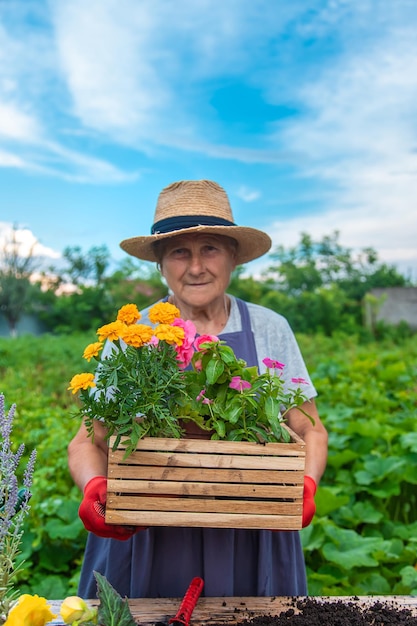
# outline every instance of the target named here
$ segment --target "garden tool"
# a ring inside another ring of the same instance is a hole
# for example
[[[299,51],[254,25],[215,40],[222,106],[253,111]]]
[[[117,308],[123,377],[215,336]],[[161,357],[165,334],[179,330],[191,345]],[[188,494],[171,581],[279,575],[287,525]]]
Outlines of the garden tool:
[[[178,610],[175,616],[169,620],[168,624],[172,624],[174,626],[189,626],[190,619],[204,585],[203,579],[199,577],[194,577],[191,582],[185,594]]]
[[[19,511],[23,505],[24,502],[27,501],[26,502],[30,499],[31,495],[26,487],[23,487],[19,489],[17,499],[14,515],[16,515]],[[5,506],[4,502],[1,502],[0,511],[2,514],[5,510]]]

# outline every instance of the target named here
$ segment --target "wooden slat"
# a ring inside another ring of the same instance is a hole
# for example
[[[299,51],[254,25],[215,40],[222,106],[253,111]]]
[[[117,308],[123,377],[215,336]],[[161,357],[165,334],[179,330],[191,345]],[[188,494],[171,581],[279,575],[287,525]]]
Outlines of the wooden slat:
[[[188,527],[199,527],[206,526],[214,528],[271,529],[292,530],[301,529],[301,518],[297,515],[264,515],[233,513],[178,512],[174,511],[167,512],[161,511],[156,512],[148,511],[120,511],[114,510],[106,514],[106,522],[114,524],[120,524],[144,526],[165,526]]]
[[[122,481],[132,483],[128,490],[121,488],[121,481],[108,480],[108,506],[112,501],[110,496],[122,492],[125,498],[133,493],[140,494],[158,494],[190,496],[215,497],[271,499],[275,501],[285,498],[302,498],[302,486],[267,485],[245,484],[212,483],[198,482],[190,483],[159,481]]]
[[[297,612],[295,601],[302,598],[294,597],[281,596],[277,597],[200,597],[194,610],[190,622],[190,626],[203,626],[221,624],[235,625],[244,620],[265,615],[278,615],[290,608]],[[182,598],[143,598],[127,600],[133,617],[142,626],[153,626],[158,623],[168,624],[169,619],[176,615]],[[417,596],[338,596],[326,597],[315,597],[315,599],[324,603],[333,602],[352,603],[362,607],[371,606],[378,602],[387,607],[399,610],[408,608],[417,618]],[[53,614],[58,614],[63,600],[53,600],[49,602]],[[56,626],[64,623],[58,618],[48,624]],[[89,606],[97,606],[98,599],[87,600]]]
[[[299,461],[301,467],[296,470],[279,470],[260,469],[252,470],[230,470],[206,468],[200,470],[204,473],[205,480],[212,482],[223,482],[238,483],[243,481],[253,483],[262,482],[268,484],[299,484],[303,483],[303,462]],[[129,482],[133,474],[136,480],[144,479],[149,480],[181,481],[186,482],[195,480],[195,470],[188,468],[170,468],[150,466],[136,466],[132,472],[132,467],[128,465],[109,465],[108,472],[108,479],[122,480],[121,484],[123,489],[130,490]]]
[[[287,443],[268,443],[267,445],[249,442],[215,441],[219,454],[241,454],[263,456],[275,456],[280,455],[289,456],[298,455],[305,452],[305,442],[293,431],[287,427],[286,428],[290,433],[292,441]],[[139,441],[138,447],[141,451],[150,450],[202,453],[211,454],[213,441],[211,440],[184,438],[184,439],[167,438],[145,437]],[[117,451],[111,451],[116,437],[112,437],[109,442],[111,454],[115,454],[123,457],[123,451],[127,447],[120,443]],[[129,460],[134,457],[135,453],[129,456]]]
[[[112,510],[155,511],[169,511],[210,512],[230,513],[232,509],[236,513],[243,513],[247,514],[248,505],[246,500],[233,500],[232,504],[230,500],[186,498],[130,497],[123,497],[111,496],[109,500]],[[302,513],[302,500],[295,502],[286,502],[256,501],[251,503],[251,512],[258,514],[273,514],[276,509],[276,514],[293,515],[298,515]]]
[[[123,452],[109,454],[109,466],[123,464],[131,466],[140,465],[152,465],[166,467],[190,467],[195,468],[206,467],[230,469],[255,469],[260,465],[268,465],[268,469],[283,469],[294,470],[302,468],[303,457],[295,456],[279,456],[262,455],[262,456],[234,454],[212,454],[163,452],[142,451],[133,453],[123,462]]]

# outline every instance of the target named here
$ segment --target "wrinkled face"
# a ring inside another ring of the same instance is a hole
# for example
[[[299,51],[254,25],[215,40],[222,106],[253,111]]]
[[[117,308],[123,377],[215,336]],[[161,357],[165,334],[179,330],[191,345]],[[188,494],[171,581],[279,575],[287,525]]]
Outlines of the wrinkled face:
[[[235,258],[235,247],[229,238],[216,235],[195,234],[183,235],[166,240],[161,259],[161,272],[179,304],[184,304],[193,307],[205,307],[223,298],[229,283],[231,274],[236,265]]]

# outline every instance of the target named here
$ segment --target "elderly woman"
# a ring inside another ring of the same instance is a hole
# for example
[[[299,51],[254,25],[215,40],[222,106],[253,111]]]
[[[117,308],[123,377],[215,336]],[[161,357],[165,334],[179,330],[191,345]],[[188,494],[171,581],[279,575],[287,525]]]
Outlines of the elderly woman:
[[[238,265],[257,258],[269,250],[272,242],[267,234],[256,229],[235,226],[226,192],[213,181],[180,181],[165,188],[159,196],[151,235],[131,238],[122,242],[121,247],[129,254],[144,260],[157,262],[169,288],[167,299],[178,307],[182,318],[193,321],[199,334],[217,335],[233,348],[238,357],[264,371],[262,360],[267,356],[285,363],[286,377],[303,377],[308,383],[303,390],[309,399],[302,408],[314,419],[314,424],[299,408],[288,412],[288,425],[306,441],[306,465],[303,510],[303,526],[309,525],[315,513],[314,494],[325,468],[327,456],[327,433],[318,415],[314,400],[316,392],[311,382],[294,336],[286,320],[278,314],[258,305],[244,302],[226,294],[232,270]],[[69,445],[69,467],[74,480],[84,494],[80,509],[80,516],[89,533],[78,593],[85,598],[96,597],[96,586],[93,571],[101,572],[123,597],[181,597],[194,576],[201,576],[205,581],[204,592],[206,596],[263,596],[307,594],[305,565],[298,531],[154,527],[147,529],[108,525],[104,522],[106,494],[107,444],[103,425],[96,423],[94,440],[88,437],[84,424]],[[194,427],[191,436],[199,436]]]

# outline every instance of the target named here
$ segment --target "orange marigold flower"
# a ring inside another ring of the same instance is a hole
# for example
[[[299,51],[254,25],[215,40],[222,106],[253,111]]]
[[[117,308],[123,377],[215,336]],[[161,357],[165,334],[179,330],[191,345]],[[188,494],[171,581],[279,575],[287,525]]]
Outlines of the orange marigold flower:
[[[141,319],[141,315],[138,309],[136,304],[129,303],[120,308],[118,312],[117,319],[122,322],[129,325],[134,324],[140,319]]]
[[[171,324],[176,318],[180,317],[180,312],[178,308],[174,305],[170,303],[165,302],[155,304],[150,310],[148,314],[149,318],[152,323]]]
[[[108,340],[110,341],[114,341],[118,339],[125,328],[127,324],[125,324],[119,320],[115,320],[117,321],[112,322],[101,327],[96,331],[100,341]]]
[[[70,385],[67,390],[71,390],[73,394],[82,389],[86,390],[90,387],[95,387],[96,385],[94,379],[94,375],[91,373],[80,373],[82,374],[77,374],[70,380]]]
[[[89,344],[85,349],[83,354],[83,358],[84,358],[88,361],[89,361],[94,357],[98,356],[99,353],[103,347],[103,343],[101,342],[94,342],[96,343]]]
[[[127,344],[137,348],[142,346],[150,341],[153,335],[153,330],[150,326],[142,324],[134,324],[126,327],[121,335],[121,339]]]
[[[185,332],[183,328],[176,326],[172,326],[169,324],[160,323],[154,330],[154,335],[160,340],[166,341],[167,343],[176,345],[181,346],[184,340]]]

